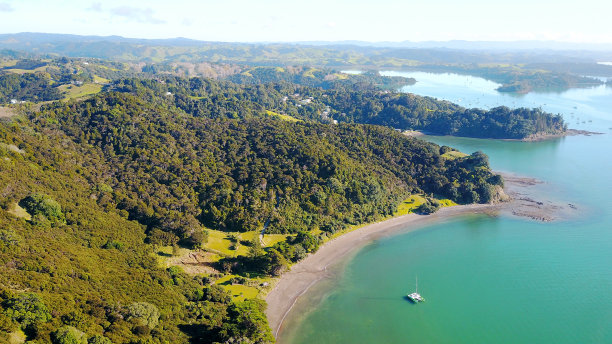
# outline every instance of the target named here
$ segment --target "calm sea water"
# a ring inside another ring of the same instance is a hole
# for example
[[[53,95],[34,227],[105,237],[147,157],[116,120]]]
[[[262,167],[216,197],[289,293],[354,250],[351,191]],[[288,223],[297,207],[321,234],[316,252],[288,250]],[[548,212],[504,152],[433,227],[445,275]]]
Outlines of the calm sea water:
[[[454,146],[465,152],[481,150],[488,154],[493,169],[537,178],[545,182],[537,187],[538,196],[578,205],[576,215],[569,220],[551,223],[543,223],[506,216],[493,217],[473,215],[454,219],[416,231],[378,240],[368,245],[339,267],[337,277],[317,285],[300,300],[287,319],[279,341],[286,343],[612,343],[612,88],[601,87],[556,93],[535,93],[521,96],[502,94],[495,91],[496,84],[479,78],[449,74],[409,73],[386,72],[387,75],[402,75],[414,77],[419,81],[403,91],[446,99],[468,107],[491,107],[499,105],[537,107],[563,115],[572,128],[603,132],[605,135],[569,137],[553,141],[530,143],[443,137],[426,137],[436,143]],[[403,299],[407,292],[413,292],[415,275],[419,277],[419,291],[427,299],[426,303],[414,305]]]

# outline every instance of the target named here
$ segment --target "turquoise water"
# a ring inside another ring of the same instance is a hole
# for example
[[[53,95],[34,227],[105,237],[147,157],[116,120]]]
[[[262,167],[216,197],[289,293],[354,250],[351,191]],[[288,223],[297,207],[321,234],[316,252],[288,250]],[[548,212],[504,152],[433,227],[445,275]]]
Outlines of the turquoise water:
[[[339,267],[337,277],[320,284],[304,295],[290,314],[279,339],[285,343],[612,343],[612,181],[612,88],[601,87],[556,93],[544,93],[515,96],[500,94],[495,91],[496,84],[474,77],[444,74],[386,72],[388,74],[416,77],[418,83],[403,90],[458,102],[464,106],[489,107],[500,105],[538,107],[563,115],[572,128],[601,132],[605,135],[568,137],[552,141],[530,143],[444,137],[426,137],[436,143],[454,146],[466,152],[481,150],[488,154],[493,169],[537,178],[545,182],[535,188],[540,197],[577,205],[576,214],[570,219],[549,224],[503,215],[496,217],[474,215],[458,218],[411,232],[380,239],[366,246]],[[415,275],[419,276],[419,291],[428,300],[415,306],[404,299],[405,293],[413,291]]]

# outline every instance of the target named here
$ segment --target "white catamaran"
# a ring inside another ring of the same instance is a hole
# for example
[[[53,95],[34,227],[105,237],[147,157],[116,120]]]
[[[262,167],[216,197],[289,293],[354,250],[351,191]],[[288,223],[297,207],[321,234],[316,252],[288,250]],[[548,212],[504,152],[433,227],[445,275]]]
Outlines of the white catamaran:
[[[416,277],[416,291],[413,293],[407,295],[408,299],[413,302],[416,303],[425,301],[425,300],[418,292],[418,277]]]

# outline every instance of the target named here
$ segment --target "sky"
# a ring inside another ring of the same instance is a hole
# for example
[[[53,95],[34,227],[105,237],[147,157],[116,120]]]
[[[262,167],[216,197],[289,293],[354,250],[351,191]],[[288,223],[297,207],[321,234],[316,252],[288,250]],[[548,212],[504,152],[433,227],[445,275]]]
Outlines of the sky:
[[[455,40],[488,41],[545,40],[587,43],[612,43],[612,1],[608,0],[451,0],[374,0],[315,0],[303,1],[285,0],[281,1],[265,0],[150,0],[146,1],[114,0],[95,1],[83,0],[0,0],[0,33],[34,32],[63,33],[86,35],[116,35],[135,38],[167,38],[182,37],[210,41],[255,42],[286,41],[326,41],[355,40],[376,42],[381,41],[440,41]]]

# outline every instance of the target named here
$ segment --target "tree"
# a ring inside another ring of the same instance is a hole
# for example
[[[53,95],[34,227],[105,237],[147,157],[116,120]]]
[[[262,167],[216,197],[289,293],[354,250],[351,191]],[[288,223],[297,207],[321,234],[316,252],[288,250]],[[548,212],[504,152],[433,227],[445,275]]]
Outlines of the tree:
[[[53,333],[52,338],[54,344],[88,344],[88,342],[86,334],[79,330],[71,326],[63,326]]]
[[[89,344],[113,344],[111,340],[108,338],[100,335],[97,335],[90,337],[87,342]]]
[[[24,293],[6,300],[3,304],[7,316],[20,324],[24,328],[37,323],[43,323],[51,320],[51,314],[43,302],[36,294],[30,293]]]
[[[195,229],[191,235],[183,241],[188,245],[192,248],[201,248],[204,243],[208,242],[208,231],[204,230],[200,228],[201,229]]]
[[[250,338],[253,343],[273,343],[274,339],[269,328],[265,314],[265,310],[266,306],[264,300],[254,299],[247,299],[247,300],[233,304],[228,309],[229,316],[227,321],[223,325],[222,333],[226,341],[232,338]]]
[[[248,251],[248,257],[252,259],[256,259],[259,258],[265,254],[265,252],[262,247],[261,243],[258,236],[256,234],[251,241],[251,244]]]
[[[126,320],[134,322],[138,325],[143,326],[147,326],[152,329],[156,327],[159,322],[159,318],[160,314],[158,308],[154,305],[150,303],[144,302],[138,302],[128,305],[126,311]]]
[[[305,231],[300,231],[292,241],[292,244],[297,245],[295,244],[299,244],[308,252],[315,252],[318,250],[319,246],[319,241],[316,237],[309,233]]]
[[[284,256],[281,253],[274,249],[270,249],[267,253],[265,257],[265,267],[266,273],[275,276],[279,276],[288,269],[288,263]]]
[[[431,214],[435,212],[439,209],[441,205],[440,204],[437,200],[433,199],[428,199],[416,209],[416,213],[426,215]]]
[[[58,202],[46,195],[41,193],[33,193],[28,196],[19,202],[19,205],[28,211],[32,216],[41,215],[45,217],[53,223],[64,223],[65,221],[64,215],[62,212],[60,204]]]

